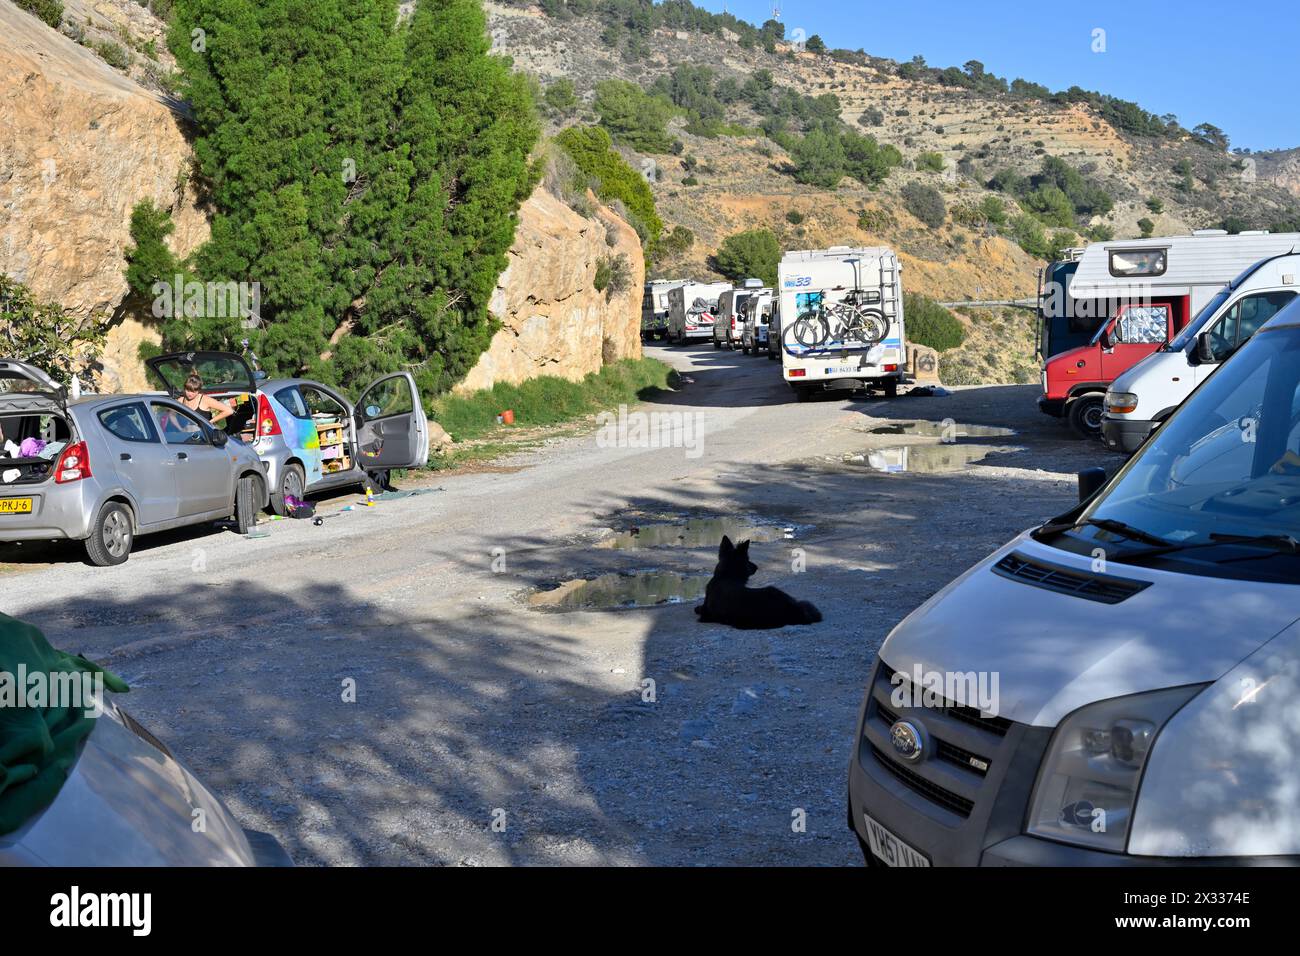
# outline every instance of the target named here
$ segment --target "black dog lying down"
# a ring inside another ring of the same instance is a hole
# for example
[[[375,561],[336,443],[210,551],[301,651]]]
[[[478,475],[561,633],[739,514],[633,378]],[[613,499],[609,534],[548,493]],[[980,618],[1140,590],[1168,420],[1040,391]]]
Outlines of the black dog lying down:
[[[804,625],[820,622],[823,616],[811,602],[797,600],[775,587],[748,589],[745,582],[758,570],[748,557],[750,541],[746,540],[736,546],[724,535],[719,550],[719,562],[707,586],[704,604],[695,608],[701,623],[721,623],[740,629],[763,629],[778,628],[788,625]]]

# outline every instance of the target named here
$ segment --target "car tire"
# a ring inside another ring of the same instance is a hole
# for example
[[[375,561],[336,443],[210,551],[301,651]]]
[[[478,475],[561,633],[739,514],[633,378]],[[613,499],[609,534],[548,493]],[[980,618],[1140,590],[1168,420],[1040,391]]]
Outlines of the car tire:
[[[281,472],[279,489],[270,496],[271,509],[276,516],[288,517],[288,508],[285,501],[286,496],[290,495],[301,499],[305,492],[305,472],[301,465],[294,463],[286,466]]]
[[[888,399],[896,398],[898,395],[898,381],[892,379],[885,382],[883,387],[884,391],[884,396]]]
[[[237,532],[242,535],[247,535],[257,523],[259,510],[258,503],[260,499],[260,487],[257,478],[251,474],[240,478],[236,486],[234,519]]]
[[[130,509],[122,502],[108,502],[101,509],[95,520],[90,536],[83,542],[89,562],[98,567],[116,566],[124,563],[128,558],[134,542],[134,522]]]
[[[795,387],[794,390],[797,402],[806,402],[810,400],[812,396],[812,389],[805,387]]]
[[[1067,408],[1067,417],[1071,428],[1080,436],[1086,438],[1097,438],[1101,432],[1102,417],[1104,413],[1104,397],[1099,393],[1089,393],[1073,400]]]
[[[715,336],[712,341],[713,341],[713,347],[716,349],[721,349],[721,344]]]

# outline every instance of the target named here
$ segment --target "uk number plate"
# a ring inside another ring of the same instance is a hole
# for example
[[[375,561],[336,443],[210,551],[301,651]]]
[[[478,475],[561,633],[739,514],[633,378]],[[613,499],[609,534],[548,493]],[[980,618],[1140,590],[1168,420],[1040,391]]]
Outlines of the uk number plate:
[[[931,867],[930,861],[922,854],[894,835],[886,828],[864,813],[864,817],[871,851],[880,860],[890,866],[901,867]]]

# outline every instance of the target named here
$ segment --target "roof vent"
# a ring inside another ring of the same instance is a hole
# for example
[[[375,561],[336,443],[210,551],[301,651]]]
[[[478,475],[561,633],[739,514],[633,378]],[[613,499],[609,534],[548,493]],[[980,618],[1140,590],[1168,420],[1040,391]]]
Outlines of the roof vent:
[[[1193,230],[1192,235],[1198,237],[1227,236],[1228,232],[1222,229],[1200,229],[1198,230]]]

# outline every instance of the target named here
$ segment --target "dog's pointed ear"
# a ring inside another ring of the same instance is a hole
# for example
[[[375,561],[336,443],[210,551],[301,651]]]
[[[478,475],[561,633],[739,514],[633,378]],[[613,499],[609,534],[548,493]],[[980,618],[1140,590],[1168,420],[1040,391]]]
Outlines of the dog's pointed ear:
[[[747,539],[739,544],[736,548],[738,555],[743,559],[748,559],[748,553],[751,541]]]
[[[728,535],[724,535],[721,541],[719,551],[719,559],[723,559],[730,555],[735,549]]]

